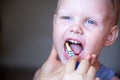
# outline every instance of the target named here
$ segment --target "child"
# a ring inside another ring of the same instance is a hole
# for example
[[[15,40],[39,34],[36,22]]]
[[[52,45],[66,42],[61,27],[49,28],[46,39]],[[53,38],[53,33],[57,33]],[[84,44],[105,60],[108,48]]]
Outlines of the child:
[[[109,46],[113,44],[118,36],[119,30],[117,25],[118,17],[120,6],[120,0],[59,0],[58,3],[56,11],[54,15],[53,26],[53,45],[51,53],[48,59],[41,68],[37,72],[34,78],[34,80],[120,80],[115,76],[115,72],[110,69],[105,67],[101,64],[99,63],[98,58],[99,55],[101,50],[104,46]],[[72,58],[68,52],[67,53],[68,48],[66,46],[67,43],[73,53],[73,54]]]

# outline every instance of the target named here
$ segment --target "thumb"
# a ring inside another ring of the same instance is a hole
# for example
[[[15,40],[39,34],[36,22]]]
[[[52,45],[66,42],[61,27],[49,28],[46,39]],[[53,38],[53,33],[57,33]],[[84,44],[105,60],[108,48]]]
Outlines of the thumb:
[[[58,55],[53,45],[52,48],[50,55],[47,60],[43,66],[44,69],[47,69],[45,71],[49,72],[53,71],[57,68],[61,67],[62,65],[61,61],[59,60]]]
[[[52,49],[50,55],[48,59],[54,61],[59,61],[59,58],[55,48],[53,44]]]

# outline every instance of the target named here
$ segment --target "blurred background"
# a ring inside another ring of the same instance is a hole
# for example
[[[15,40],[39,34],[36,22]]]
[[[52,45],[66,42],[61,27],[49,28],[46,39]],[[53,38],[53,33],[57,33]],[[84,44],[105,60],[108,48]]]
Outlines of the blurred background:
[[[52,43],[52,23],[53,15],[57,2],[57,0],[0,0],[0,80],[32,80],[35,72],[43,63],[47,58],[50,52]],[[114,45],[109,47],[110,48],[104,48],[102,51],[99,60],[100,58],[101,63],[113,69],[117,72],[120,73],[120,34],[117,40]],[[119,25],[120,27],[120,23],[119,21]]]

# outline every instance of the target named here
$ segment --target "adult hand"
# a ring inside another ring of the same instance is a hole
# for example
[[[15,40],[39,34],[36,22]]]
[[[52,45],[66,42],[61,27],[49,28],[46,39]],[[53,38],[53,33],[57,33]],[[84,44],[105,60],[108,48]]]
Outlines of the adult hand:
[[[54,50],[54,45],[51,52],[51,53],[49,57],[45,63],[43,65],[36,73],[33,80],[62,80],[63,73],[64,71],[64,67],[62,63],[60,61],[57,54],[55,48]]]
[[[80,64],[77,69],[75,69],[76,65],[76,62],[81,60],[78,57],[74,56],[73,58],[69,59],[67,63],[65,64],[67,65],[63,65],[59,59],[57,54],[54,48],[55,47],[53,47],[50,55],[48,59],[38,71],[37,71],[33,80],[100,80],[97,78],[95,78],[96,74],[96,70],[95,67],[94,67],[89,64],[93,64],[95,60],[96,57],[92,56],[93,57],[88,57],[88,60],[82,60],[80,63]]]
[[[80,66],[79,64],[76,70],[76,65],[75,67],[76,63],[77,61],[78,63],[79,59],[78,57],[74,57],[69,60],[68,61],[65,68],[65,71],[64,75],[63,80],[101,80],[98,78],[96,78],[96,67],[91,65],[91,62],[88,61],[92,59],[85,60],[81,60],[80,62]],[[92,56],[91,58],[96,58],[93,56]],[[93,61],[94,59],[91,60]]]

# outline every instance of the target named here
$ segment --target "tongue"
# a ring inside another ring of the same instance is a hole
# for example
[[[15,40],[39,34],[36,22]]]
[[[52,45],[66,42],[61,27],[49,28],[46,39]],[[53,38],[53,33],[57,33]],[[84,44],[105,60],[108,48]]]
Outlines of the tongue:
[[[82,49],[83,49],[81,45],[74,44],[70,44],[70,46],[73,51],[75,55],[79,55],[81,53]]]

